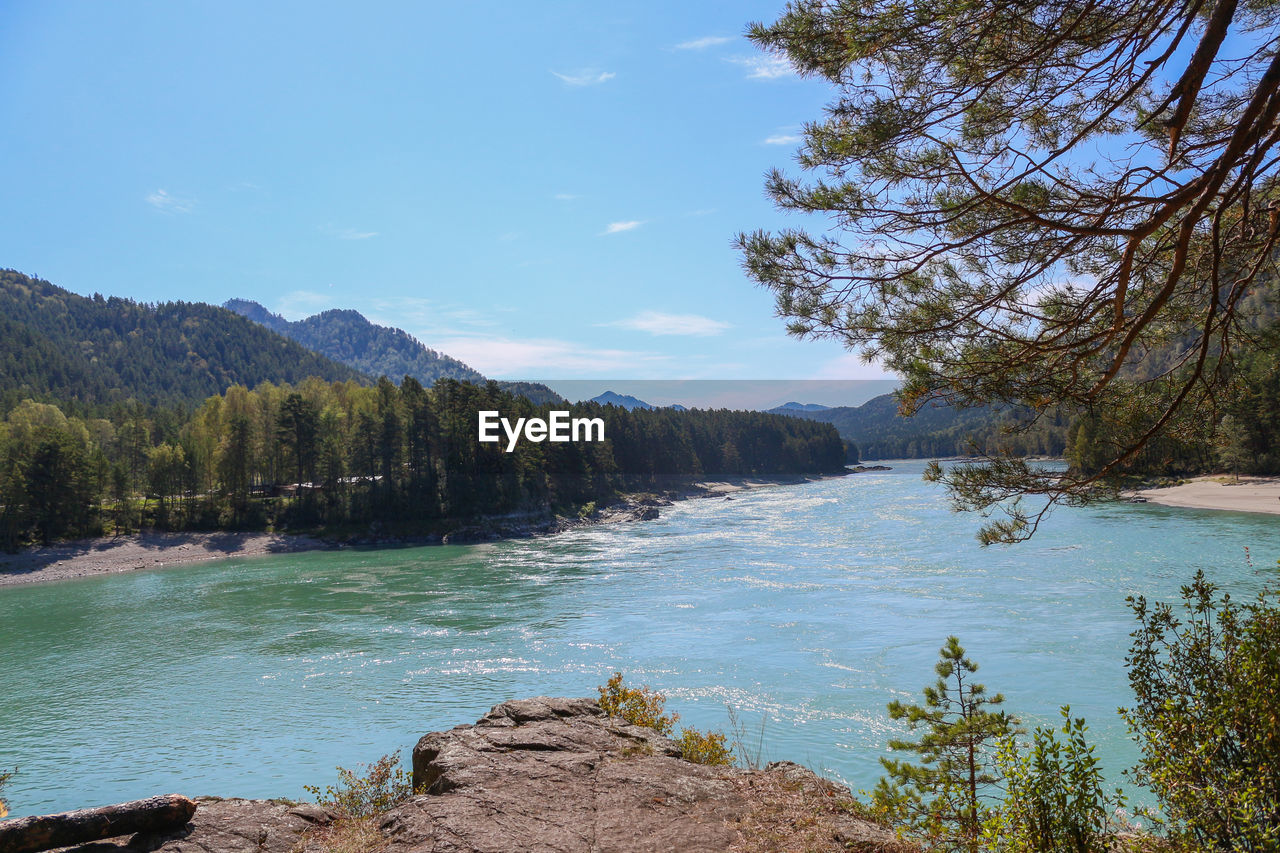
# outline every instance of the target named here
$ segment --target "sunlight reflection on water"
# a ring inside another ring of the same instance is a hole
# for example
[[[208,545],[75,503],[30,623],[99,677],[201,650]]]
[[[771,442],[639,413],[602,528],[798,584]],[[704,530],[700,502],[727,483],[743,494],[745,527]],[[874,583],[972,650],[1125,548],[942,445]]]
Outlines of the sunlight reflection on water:
[[[1054,721],[1061,703],[1086,716],[1112,778],[1133,756],[1115,708],[1128,700],[1123,661],[1132,620],[1123,599],[1133,592],[1168,600],[1199,566],[1238,595],[1251,593],[1276,574],[1246,566],[1242,546],[1252,548],[1254,566],[1273,566],[1280,555],[1280,526],[1271,517],[1127,506],[1058,511],[1031,543],[983,550],[973,540],[978,518],[951,513],[937,488],[920,481],[920,463],[902,463],[892,472],[741,493],[732,501],[688,501],[666,509],[658,521],[584,529],[544,539],[391,551],[293,554],[0,590],[0,767],[20,767],[8,791],[16,816],[128,799],[174,790],[195,794],[302,797],[302,785],[332,781],[335,765],[351,766],[412,745],[421,734],[471,721],[503,699],[543,694],[590,695],[615,669],[664,691],[687,725],[724,729],[730,704],[753,739],[764,720],[763,758],[798,760],[864,789],[874,785],[885,741],[898,730],[883,711],[888,700],[916,698],[948,633],[956,633],[982,667],[981,679],[1030,724]]]

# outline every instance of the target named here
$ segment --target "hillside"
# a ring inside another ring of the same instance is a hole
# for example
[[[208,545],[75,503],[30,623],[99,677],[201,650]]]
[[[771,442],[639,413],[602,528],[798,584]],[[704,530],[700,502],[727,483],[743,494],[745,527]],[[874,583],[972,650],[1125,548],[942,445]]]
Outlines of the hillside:
[[[1065,445],[1068,423],[1051,420],[1026,433],[1006,434],[1000,429],[1014,421],[1009,412],[991,407],[959,409],[939,403],[926,404],[913,418],[899,416],[897,400],[891,393],[876,397],[857,407],[838,407],[820,410],[780,407],[770,410],[774,413],[833,424],[843,439],[856,444],[861,459],[930,458],[971,455],[976,449],[994,451],[997,445],[1011,446],[1015,453],[1030,455],[1062,455]]]
[[[316,352],[370,376],[386,376],[397,383],[409,375],[427,387],[444,378],[481,384],[487,381],[484,376],[457,359],[431,349],[403,330],[374,324],[357,311],[348,309],[334,309],[297,321],[290,321],[251,300],[233,299],[224,304],[225,308],[291,339]],[[502,390],[524,397],[536,405],[561,404],[563,398],[541,383],[498,380],[497,384]]]
[[[262,382],[297,383],[312,375],[331,381],[353,380],[369,384],[363,375],[224,309],[200,303],[173,302],[150,305],[116,297],[84,297],[12,270],[0,270],[0,406],[5,413],[23,399],[54,400],[74,406],[101,407],[133,398],[144,404],[159,406],[190,405],[224,392],[231,384],[254,386]]]
[[[403,330],[374,324],[357,311],[346,309],[329,310],[298,321],[291,321],[270,312],[258,303],[234,298],[225,303],[224,307],[334,360],[372,376],[385,376],[397,381],[408,375],[429,386],[442,377],[483,384],[485,377],[462,362],[427,347]]]

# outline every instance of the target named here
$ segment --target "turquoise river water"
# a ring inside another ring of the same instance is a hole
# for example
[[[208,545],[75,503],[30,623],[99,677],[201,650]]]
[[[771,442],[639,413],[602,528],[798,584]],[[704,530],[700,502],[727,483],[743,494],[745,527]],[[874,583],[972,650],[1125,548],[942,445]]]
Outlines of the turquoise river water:
[[[982,549],[973,538],[980,519],[950,512],[941,489],[920,481],[921,464],[907,462],[896,470],[676,504],[657,521],[594,527],[547,538],[477,545],[279,555],[0,590],[0,769],[19,770],[6,790],[14,815],[69,809],[165,793],[305,797],[302,785],[332,783],[337,765],[352,767],[400,749],[405,757],[420,734],[473,721],[500,700],[537,695],[590,695],[615,669],[663,691],[685,724],[725,729],[730,705],[762,748],[764,759],[792,759],[863,789],[875,784],[886,739],[898,731],[884,713],[889,700],[917,698],[947,635],[955,632],[981,667],[980,679],[1028,723],[1056,721],[1060,703],[1085,716],[1113,781],[1136,755],[1115,710],[1130,699],[1123,662],[1134,623],[1124,597],[1136,593],[1170,601],[1198,567],[1238,597],[1277,579],[1280,518],[1120,504],[1057,512],[1028,544]]]

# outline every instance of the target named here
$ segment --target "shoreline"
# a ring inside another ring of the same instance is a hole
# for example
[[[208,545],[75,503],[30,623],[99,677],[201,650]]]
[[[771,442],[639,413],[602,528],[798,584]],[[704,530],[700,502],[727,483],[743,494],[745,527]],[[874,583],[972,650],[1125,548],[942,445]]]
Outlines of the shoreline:
[[[1130,502],[1140,503],[1145,502],[1168,507],[1267,514],[1280,514],[1280,477],[1241,476],[1237,484],[1232,477],[1224,475],[1203,475],[1174,486],[1145,488],[1123,493],[1122,497]]]
[[[331,551],[358,548],[380,549],[448,544],[467,544],[544,536],[601,524],[658,519],[660,507],[685,499],[727,497],[739,492],[770,486],[794,485],[845,476],[834,474],[773,478],[735,478],[682,484],[664,493],[662,497],[628,496],[583,518],[557,516],[533,521],[511,517],[483,519],[442,536],[370,537],[346,541],[309,534],[216,531],[210,532],[145,532],[126,536],[91,538],[30,547],[14,554],[0,552],[0,588],[25,584],[59,582],[136,571],[189,565],[206,561],[314,551]]]

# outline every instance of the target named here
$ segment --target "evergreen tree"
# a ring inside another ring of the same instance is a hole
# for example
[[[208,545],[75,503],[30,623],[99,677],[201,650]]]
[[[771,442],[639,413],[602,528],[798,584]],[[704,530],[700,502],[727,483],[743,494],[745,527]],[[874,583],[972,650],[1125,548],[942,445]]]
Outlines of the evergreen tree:
[[[941,650],[935,669],[939,680],[924,689],[924,705],[909,705],[896,701],[887,706],[892,719],[905,721],[910,732],[920,732],[918,740],[890,740],[889,748],[916,754],[920,763],[884,758],[880,759],[888,775],[882,778],[872,794],[875,809],[908,836],[927,841],[933,850],[976,852],[988,809],[984,804],[984,791],[1001,780],[994,752],[999,739],[1014,733],[1017,720],[1002,711],[992,710],[1004,702],[1003,695],[987,696],[984,686],[971,680],[979,666],[968,658],[955,636],[950,636]]]
[[[277,440],[291,451],[294,461],[295,481],[300,491],[308,473],[314,466],[318,451],[319,413],[316,405],[295,391],[286,396],[282,405],[277,425]]]
[[[1241,470],[1251,467],[1254,461],[1254,456],[1249,447],[1249,434],[1247,428],[1228,413],[1219,422],[1217,433],[1216,460],[1227,471],[1233,473],[1238,483]]]
[[[1138,0],[1075,3],[1050,0],[902,0],[791,0],[776,23],[752,26],[751,40],[832,89],[825,115],[807,125],[797,160],[807,176],[772,172],[766,187],[779,209],[812,216],[821,234],[795,229],[738,235],[747,274],[776,296],[777,309],[794,335],[832,338],[903,375],[900,404],[909,415],[938,400],[963,407],[1014,406],[1038,422],[1060,409],[1094,414],[1112,445],[1096,470],[1046,471],[1025,463],[1008,444],[985,448],[990,463],[935,471],[960,507],[1009,514],[987,525],[988,540],[1026,539],[1051,506],[1111,495],[1112,480],[1135,466],[1157,465],[1214,424],[1243,389],[1236,363],[1258,347],[1257,316],[1277,290],[1280,232],[1280,4],[1273,2],[1154,3]],[[1036,496],[1039,506],[1023,510],[1010,497]]]

